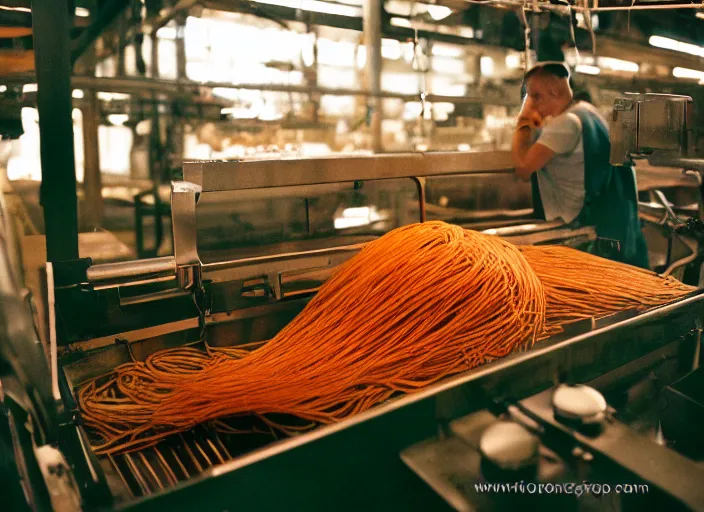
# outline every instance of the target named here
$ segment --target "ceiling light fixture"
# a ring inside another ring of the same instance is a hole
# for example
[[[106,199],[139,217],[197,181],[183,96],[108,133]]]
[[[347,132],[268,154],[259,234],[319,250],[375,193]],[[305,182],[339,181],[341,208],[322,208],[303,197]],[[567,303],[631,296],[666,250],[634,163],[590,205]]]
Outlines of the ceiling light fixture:
[[[438,21],[442,20],[446,18],[454,12],[449,7],[437,5],[428,5],[427,9],[429,14],[433,20]]]
[[[580,64],[575,67],[575,72],[583,74],[596,75],[600,74],[601,71],[599,67],[590,65],[582,64]]]

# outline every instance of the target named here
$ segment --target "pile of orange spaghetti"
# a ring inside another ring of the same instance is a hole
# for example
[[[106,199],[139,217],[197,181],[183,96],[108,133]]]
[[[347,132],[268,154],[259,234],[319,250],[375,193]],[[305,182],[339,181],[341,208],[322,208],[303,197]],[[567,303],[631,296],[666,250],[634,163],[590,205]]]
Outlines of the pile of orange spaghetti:
[[[315,424],[332,423],[366,410],[398,393],[408,393],[531,344],[566,321],[669,301],[691,291],[689,287],[565,248],[518,248],[500,239],[437,221],[402,227],[367,245],[359,254],[340,267],[305,309],[277,336],[259,348],[248,347],[202,351],[186,348],[160,352],[143,361],[123,365],[110,375],[87,383],[77,393],[84,423],[101,439],[93,445],[97,453],[115,453],[146,447],[175,432],[183,431],[210,420],[254,415],[274,427],[290,433],[302,428],[275,424],[270,415],[291,415]],[[629,272],[627,290],[610,280],[622,272]]]
[[[642,310],[670,302],[694,290],[671,277],[662,278],[653,272],[628,265],[608,260],[563,246],[522,246],[521,252],[538,276],[545,289],[547,301],[547,316],[546,321],[549,327],[587,318],[596,318],[627,310]]]

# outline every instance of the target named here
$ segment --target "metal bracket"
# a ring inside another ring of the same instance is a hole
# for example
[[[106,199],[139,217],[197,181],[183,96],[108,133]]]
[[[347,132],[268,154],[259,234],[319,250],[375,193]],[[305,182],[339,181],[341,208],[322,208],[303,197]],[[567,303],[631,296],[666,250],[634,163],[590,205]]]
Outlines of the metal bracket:
[[[177,269],[177,275],[180,287],[184,289],[192,289],[200,280],[200,260],[198,254],[197,245],[196,205],[203,187],[192,183],[181,181],[172,182],[171,198],[172,206],[172,224],[174,248],[174,253]]]
[[[617,98],[614,103],[614,108],[613,106],[614,111],[629,111],[634,109],[635,104],[633,100],[625,98]]]

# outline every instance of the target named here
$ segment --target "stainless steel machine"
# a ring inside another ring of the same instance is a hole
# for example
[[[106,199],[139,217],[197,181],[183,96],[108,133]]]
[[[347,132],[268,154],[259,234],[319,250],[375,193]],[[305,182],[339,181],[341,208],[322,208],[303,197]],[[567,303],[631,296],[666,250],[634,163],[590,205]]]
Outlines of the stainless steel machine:
[[[670,273],[677,267],[686,267],[686,272],[680,276],[694,283],[701,283],[703,261],[700,254],[704,233],[702,221],[704,217],[704,157],[697,154],[697,137],[692,99],[686,96],[663,94],[628,94],[615,101],[611,126],[611,163],[618,166],[632,164],[638,159],[646,159],[652,166],[679,167],[685,173],[695,176],[699,184],[699,195],[698,208],[693,212],[691,208],[675,209],[661,191],[653,191],[651,204],[641,205],[641,215],[649,224],[658,226],[669,240],[666,275]],[[688,254],[674,262],[671,256],[672,240],[678,240],[688,248]]]
[[[512,183],[508,153],[449,153],[241,162],[186,162],[182,181],[172,184],[173,257],[94,266],[89,259],[47,264],[48,344],[44,352],[32,327],[31,306],[17,278],[2,289],[0,345],[3,350],[0,378],[4,391],[2,435],[12,462],[3,473],[3,481],[18,482],[16,498],[38,510],[174,509],[179,510],[308,510],[351,509],[417,510],[468,509],[474,501],[455,489],[459,473],[437,475],[439,466],[447,468],[445,455],[433,463],[424,449],[458,442],[457,430],[477,419],[486,427],[487,418],[530,416],[529,435],[518,435],[536,450],[536,436],[557,454],[553,439],[590,454],[579,459],[597,475],[622,472],[636,483],[646,482],[667,504],[704,505],[702,490],[673,484],[700,478],[704,471],[689,456],[648,440],[652,421],[635,433],[619,413],[652,403],[650,396],[698,367],[704,296],[698,292],[680,301],[636,315],[628,313],[597,321],[586,321],[524,353],[486,365],[409,396],[399,396],[361,415],[293,438],[278,439],[271,435],[222,435],[206,424],[141,452],[98,458],[93,452],[73,396],[78,385],[131,360],[142,360],[155,351],[178,346],[225,346],[269,339],[300,312],[337,265],[354,255],[363,245],[397,226],[434,217],[488,230],[519,243],[564,243],[579,247],[596,241],[593,228],[575,230],[531,219],[529,213],[501,212],[487,218],[425,201],[438,180],[502,174]],[[545,394],[557,383],[587,383],[605,393],[611,407],[596,411],[601,423],[621,426],[609,443],[595,446],[545,413]],[[623,444],[626,431],[630,448],[646,446],[652,463],[684,464],[679,471],[662,474],[629,459],[625,449],[615,459],[609,454],[614,442]],[[269,200],[271,214],[259,219],[242,213],[242,206],[264,199]],[[217,208],[222,221],[210,224],[207,208]],[[515,475],[499,465],[497,479]],[[2,246],[0,261],[4,265],[8,247]],[[667,432],[685,438],[680,427]],[[519,471],[531,466],[520,460]],[[472,481],[465,473],[462,486]]]
[[[624,510],[665,507],[687,510],[704,510],[704,496],[698,488],[704,469],[704,444],[697,429],[704,417],[704,372],[700,367],[701,333],[701,304],[686,314],[697,328],[689,334],[694,337],[690,354],[684,337],[679,342],[669,337],[669,320],[659,329],[652,325],[650,335],[668,344],[601,375],[556,375],[555,386],[526,398],[520,393],[492,392],[487,408],[450,421],[443,434],[412,446],[401,452],[405,464],[455,510],[494,510],[525,505],[550,510]],[[635,94],[616,99],[611,126],[611,165],[630,166],[635,158],[645,158],[653,165],[677,167],[697,174],[701,186],[704,160],[696,155],[691,98],[671,95]],[[682,219],[659,190],[653,193],[660,206],[647,205],[661,217],[649,220],[671,237],[681,238],[691,250],[691,254],[675,262],[668,256],[667,275],[680,266],[693,266],[697,272],[701,264],[702,208]],[[623,344],[636,343],[636,330],[627,329],[622,336]],[[680,307],[676,303],[661,310]],[[615,320],[613,329],[622,324]],[[603,346],[608,351],[616,345]]]

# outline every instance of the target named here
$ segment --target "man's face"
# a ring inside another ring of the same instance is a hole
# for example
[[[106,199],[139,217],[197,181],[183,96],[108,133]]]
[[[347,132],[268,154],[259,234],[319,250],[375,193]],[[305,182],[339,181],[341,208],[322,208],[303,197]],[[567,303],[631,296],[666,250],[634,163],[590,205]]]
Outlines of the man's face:
[[[567,82],[557,78],[538,75],[529,78],[526,85],[527,96],[526,101],[526,107],[538,112],[544,118],[549,116],[553,117],[559,115],[565,111],[571,102],[571,94]]]

